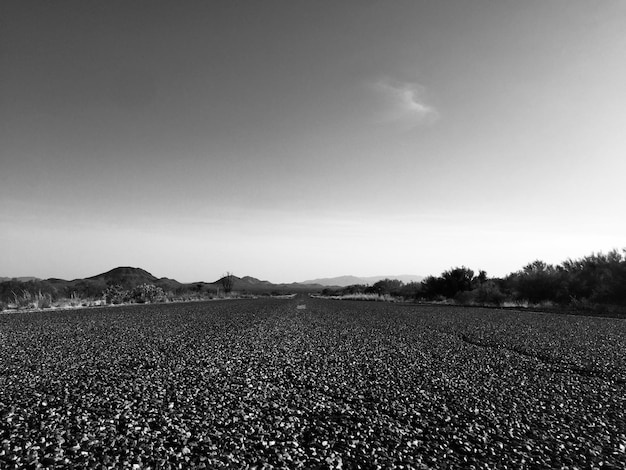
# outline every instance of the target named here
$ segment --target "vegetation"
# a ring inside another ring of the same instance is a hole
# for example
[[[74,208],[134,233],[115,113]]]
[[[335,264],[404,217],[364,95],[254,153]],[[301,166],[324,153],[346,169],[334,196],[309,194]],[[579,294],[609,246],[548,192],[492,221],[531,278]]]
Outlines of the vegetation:
[[[603,306],[626,306],[626,250],[622,253],[614,250],[606,254],[595,254],[576,260],[568,260],[557,266],[549,265],[541,261],[536,261],[528,265],[521,270],[508,276],[506,280],[510,290],[516,299],[533,303],[549,302],[591,308],[599,308]]]
[[[130,292],[124,289],[119,285],[111,285],[104,291],[103,296],[106,304],[112,304],[116,305],[126,303],[130,300]]]
[[[233,289],[234,285],[234,282],[235,278],[233,274],[229,272],[227,272],[219,281],[224,291],[227,295],[231,293]]]
[[[143,284],[135,287],[131,292],[131,298],[137,303],[147,303],[162,302],[166,300],[166,296],[162,288],[149,284]]]
[[[568,307],[590,311],[626,311],[626,250],[622,253],[614,250],[606,254],[595,254],[576,260],[568,260],[555,267],[537,259],[522,269],[503,278],[489,278],[485,271],[476,272],[464,266],[453,268],[444,272],[439,276],[429,276],[420,283],[404,284],[400,281],[386,279],[371,286],[354,285],[339,289],[325,289],[322,294],[346,299],[375,300],[391,297],[395,299],[445,302],[466,305],[501,306],[505,305],[526,306],[531,305]]]

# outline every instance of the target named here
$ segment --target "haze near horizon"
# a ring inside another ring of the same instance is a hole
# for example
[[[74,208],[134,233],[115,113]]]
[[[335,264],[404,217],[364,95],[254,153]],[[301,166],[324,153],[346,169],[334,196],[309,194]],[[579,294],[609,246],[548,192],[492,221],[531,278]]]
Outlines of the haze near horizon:
[[[626,246],[625,190],[626,120],[626,3],[619,1],[400,1],[332,2],[278,1],[256,2],[206,1],[6,1],[0,4],[0,276],[83,278],[121,266],[133,266],[183,282],[216,280],[227,271],[279,283],[345,275],[372,276],[386,273],[428,275],[462,265],[500,277],[538,258],[550,263]]]

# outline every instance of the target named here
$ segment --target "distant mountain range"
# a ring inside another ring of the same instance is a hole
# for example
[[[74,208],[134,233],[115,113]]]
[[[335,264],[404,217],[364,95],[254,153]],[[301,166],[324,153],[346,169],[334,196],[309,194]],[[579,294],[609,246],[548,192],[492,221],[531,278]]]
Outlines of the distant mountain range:
[[[0,282],[36,282],[39,288],[49,288],[56,292],[64,292],[69,296],[74,290],[88,296],[97,296],[110,285],[119,285],[126,289],[131,289],[142,284],[152,284],[162,288],[166,291],[176,292],[181,290],[202,291],[216,291],[222,288],[222,278],[212,282],[204,282],[182,283],[166,277],[159,278],[140,268],[130,267],[118,267],[107,272],[81,279],[67,280],[55,278],[43,279],[32,277],[10,278],[6,277],[0,278]],[[325,287],[319,284],[285,283],[276,284],[249,276],[239,277],[233,276],[233,291],[245,292],[253,294],[270,293],[279,293],[312,292],[321,290]]]
[[[142,284],[152,284],[162,288],[167,292],[194,291],[198,292],[217,291],[222,289],[222,279],[210,282],[181,283],[173,279],[163,277],[159,278],[140,268],[130,267],[118,267],[107,272],[81,279],[67,280],[52,278],[43,280],[35,277],[0,278],[0,282],[33,282],[37,284],[34,288],[48,290],[64,294],[68,296],[73,292],[79,292],[83,295],[90,296],[98,296],[110,285],[119,285],[126,289],[131,289]],[[233,291],[244,292],[253,294],[276,293],[315,292],[328,287],[343,287],[356,284],[362,284],[371,285],[380,280],[387,278],[400,280],[406,283],[422,281],[423,277],[414,275],[389,275],[367,277],[345,276],[317,279],[302,282],[284,283],[275,284],[266,280],[262,280],[249,276],[239,277],[233,276]]]
[[[386,275],[366,277],[360,277],[348,275],[330,278],[323,278],[305,281],[301,284],[318,284],[324,286],[334,286],[345,287],[351,285],[355,285],[359,284],[364,285],[372,285],[377,282],[384,279],[394,279],[399,280],[405,283],[416,282],[421,282],[424,278],[424,276],[414,275]]]
[[[35,277],[17,277],[13,278],[9,277],[0,277],[0,282],[12,281],[25,282],[32,281],[36,281],[40,280],[39,278]]]

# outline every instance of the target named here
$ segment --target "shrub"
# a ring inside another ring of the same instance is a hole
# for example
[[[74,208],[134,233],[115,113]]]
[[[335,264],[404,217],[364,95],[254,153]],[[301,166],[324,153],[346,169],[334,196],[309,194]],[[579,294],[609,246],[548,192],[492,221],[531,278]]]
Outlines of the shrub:
[[[489,280],[480,284],[479,287],[472,292],[477,303],[485,305],[490,305],[501,306],[506,299],[506,295],[502,292],[496,282]]]
[[[403,285],[399,292],[400,296],[404,297],[406,299],[416,299],[421,296],[422,290],[422,284],[418,282],[410,282]]]
[[[385,279],[377,282],[372,286],[373,292],[383,296],[386,295],[399,295],[401,289],[404,285],[402,281],[394,279]]]
[[[440,297],[441,297],[444,290],[443,283],[443,279],[439,277],[431,276],[426,277],[422,282],[422,288],[421,295],[425,298],[431,300],[435,300]]]
[[[626,256],[614,250],[606,254],[593,254],[578,260],[568,260],[563,263],[562,270],[565,276],[564,289],[567,294],[567,298],[574,304],[581,302],[590,301],[594,303],[617,304],[626,304]]]
[[[165,299],[165,294],[162,288],[156,286],[151,284],[143,284],[134,288],[131,293],[131,297],[135,302],[140,303],[146,303],[163,302]]]
[[[525,300],[532,304],[539,304],[546,301],[557,301],[560,282],[560,271],[553,266],[539,260],[537,260],[525,266],[521,271],[509,275],[508,281],[514,289],[516,298],[520,300]]]
[[[121,287],[120,285],[111,285],[103,292],[103,296],[106,304],[112,304],[116,305],[121,303],[128,302],[130,298],[129,292]]]
[[[441,297],[452,299],[460,292],[468,291],[472,290],[474,278],[474,271],[463,266],[443,272],[440,277],[428,276],[422,283],[421,294],[424,298],[431,299],[435,299]]]
[[[361,294],[365,292],[368,286],[364,285],[356,284],[352,285],[350,285],[343,288],[341,292],[341,295]],[[323,295],[332,295],[333,289],[327,288],[322,292],[324,292],[328,291],[328,293]]]
[[[52,298],[50,294],[42,294],[41,291],[39,293],[34,295],[33,298],[33,306],[36,308],[42,309],[49,308],[52,306]]]
[[[222,287],[227,295],[233,290],[234,286],[235,278],[233,274],[229,272],[227,272],[219,281],[222,286]]]
[[[71,292],[70,297],[68,302],[71,307],[76,307],[81,306],[82,302],[82,300],[81,295],[76,292]]]
[[[27,309],[33,307],[33,296],[28,290],[23,290],[20,296],[17,293],[13,292],[15,305],[16,309],[20,310],[21,309]]]
[[[462,305],[474,305],[476,302],[476,291],[459,291],[454,297],[455,303]]]

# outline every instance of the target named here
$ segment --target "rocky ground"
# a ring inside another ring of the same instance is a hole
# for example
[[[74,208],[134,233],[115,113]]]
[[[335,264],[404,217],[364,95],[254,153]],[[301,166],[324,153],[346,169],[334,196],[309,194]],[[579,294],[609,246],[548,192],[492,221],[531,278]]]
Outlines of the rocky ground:
[[[108,309],[29,313],[0,316],[0,468],[512,468],[626,468],[626,320],[478,309],[337,301],[301,297],[294,299],[262,299],[212,303],[137,306]]]

